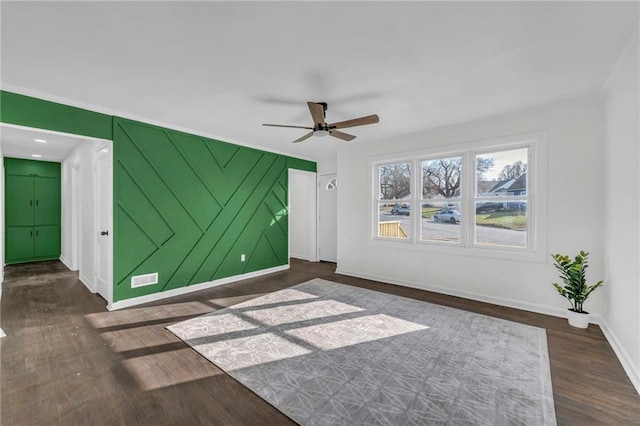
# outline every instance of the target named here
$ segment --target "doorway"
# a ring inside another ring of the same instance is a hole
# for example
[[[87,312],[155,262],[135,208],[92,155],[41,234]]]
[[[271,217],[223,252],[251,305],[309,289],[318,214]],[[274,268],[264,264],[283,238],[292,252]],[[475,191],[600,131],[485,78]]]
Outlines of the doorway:
[[[0,157],[8,157],[61,163],[61,229],[61,252],[59,259],[69,270],[79,270],[79,280],[92,292],[99,292],[110,304],[112,272],[111,220],[112,210],[112,142],[108,140],[1,123],[0,128]],[[109,239],[98,241],[96,234],[108,222]],[[4,197],[0,197],[0,213],[4,214],[6,209]],[[100,217],[95,212],[106,212],[106,216]],[[102,201],[98,201],[98,195],[103,193]],[[100,203],[107,203],[107,207],[99,207]],[[3,260],[5,253],[0,250]]]
[[[307,260],[313,262],[317,262],[317,235],[316,218],[317,214],[316,173],[293,169],[289,169],[289,257]]]
[[[320,261],[337,262],[337,200],[338,182],[336,173],[319,174],[318,185],[319,210],[318,219],[319,240],[318,255]]]

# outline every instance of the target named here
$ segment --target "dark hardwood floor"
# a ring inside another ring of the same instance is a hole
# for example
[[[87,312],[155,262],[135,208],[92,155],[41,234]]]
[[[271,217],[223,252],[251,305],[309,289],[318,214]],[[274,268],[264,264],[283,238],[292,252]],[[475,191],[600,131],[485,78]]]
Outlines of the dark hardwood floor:
[[[218,309],[317,277],[413,298],[545,328],[547,332],[557,420],[559,425],[640,425],[640,399],[599,328],[592,324],[586,331],[572,328],[562,319],[474,301],[334,274],[335,265],[292,260],[290,270],[231,284],[130,309],[108,312],[104,300],[88,291],[78,280],[77,273],[68,271],[59,261],[7,266],[5,270],[0,325],[8,336],[1,339],[1,425],[43,425],[52,424],[97,425],[121,424],[134,425],[285,425],[293,422],[189,348],[163,327],[169,324]]]

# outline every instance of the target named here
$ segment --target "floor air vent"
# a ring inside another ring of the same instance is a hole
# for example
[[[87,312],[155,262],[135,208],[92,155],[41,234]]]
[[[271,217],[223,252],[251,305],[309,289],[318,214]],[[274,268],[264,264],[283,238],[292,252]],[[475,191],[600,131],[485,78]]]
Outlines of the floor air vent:
[[[156,284],[158,283],[158,273],[152,273],[150,274],[140,275],[131,277],[131,287],[134,288],[139,287]]]

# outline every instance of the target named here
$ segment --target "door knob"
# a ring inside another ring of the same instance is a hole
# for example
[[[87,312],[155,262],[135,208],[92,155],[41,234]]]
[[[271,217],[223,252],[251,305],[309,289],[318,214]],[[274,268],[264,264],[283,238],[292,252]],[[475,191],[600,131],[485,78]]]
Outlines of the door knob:
[[[100,235],[101,234],[103,236],[108,236],[109,234],[109,232],[107,231],[101,231]]]

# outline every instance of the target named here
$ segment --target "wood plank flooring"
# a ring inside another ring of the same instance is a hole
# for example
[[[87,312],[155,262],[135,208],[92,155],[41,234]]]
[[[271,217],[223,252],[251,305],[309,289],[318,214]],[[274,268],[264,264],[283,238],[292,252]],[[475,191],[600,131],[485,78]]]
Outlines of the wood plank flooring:
[[[0,309],[1,326],[8,336],[0,339],[1,425],[118,425],[287,425],[293,422],[189,348],[164,328],[168,324],[219,309],[317,277],[435,303],[545,328],[547,332],[557,420],[559,425],[640,425],[640,399],[599,328],[592,324],[586,331],[572,328],[562,319],[474,301],[334,274],[335,264],[311,263],[293,259],[289,270],[125,310],[108,312],[103,299],[87,290],[78,280],[77,273],[68,271],[59,261],[7,266]]]

